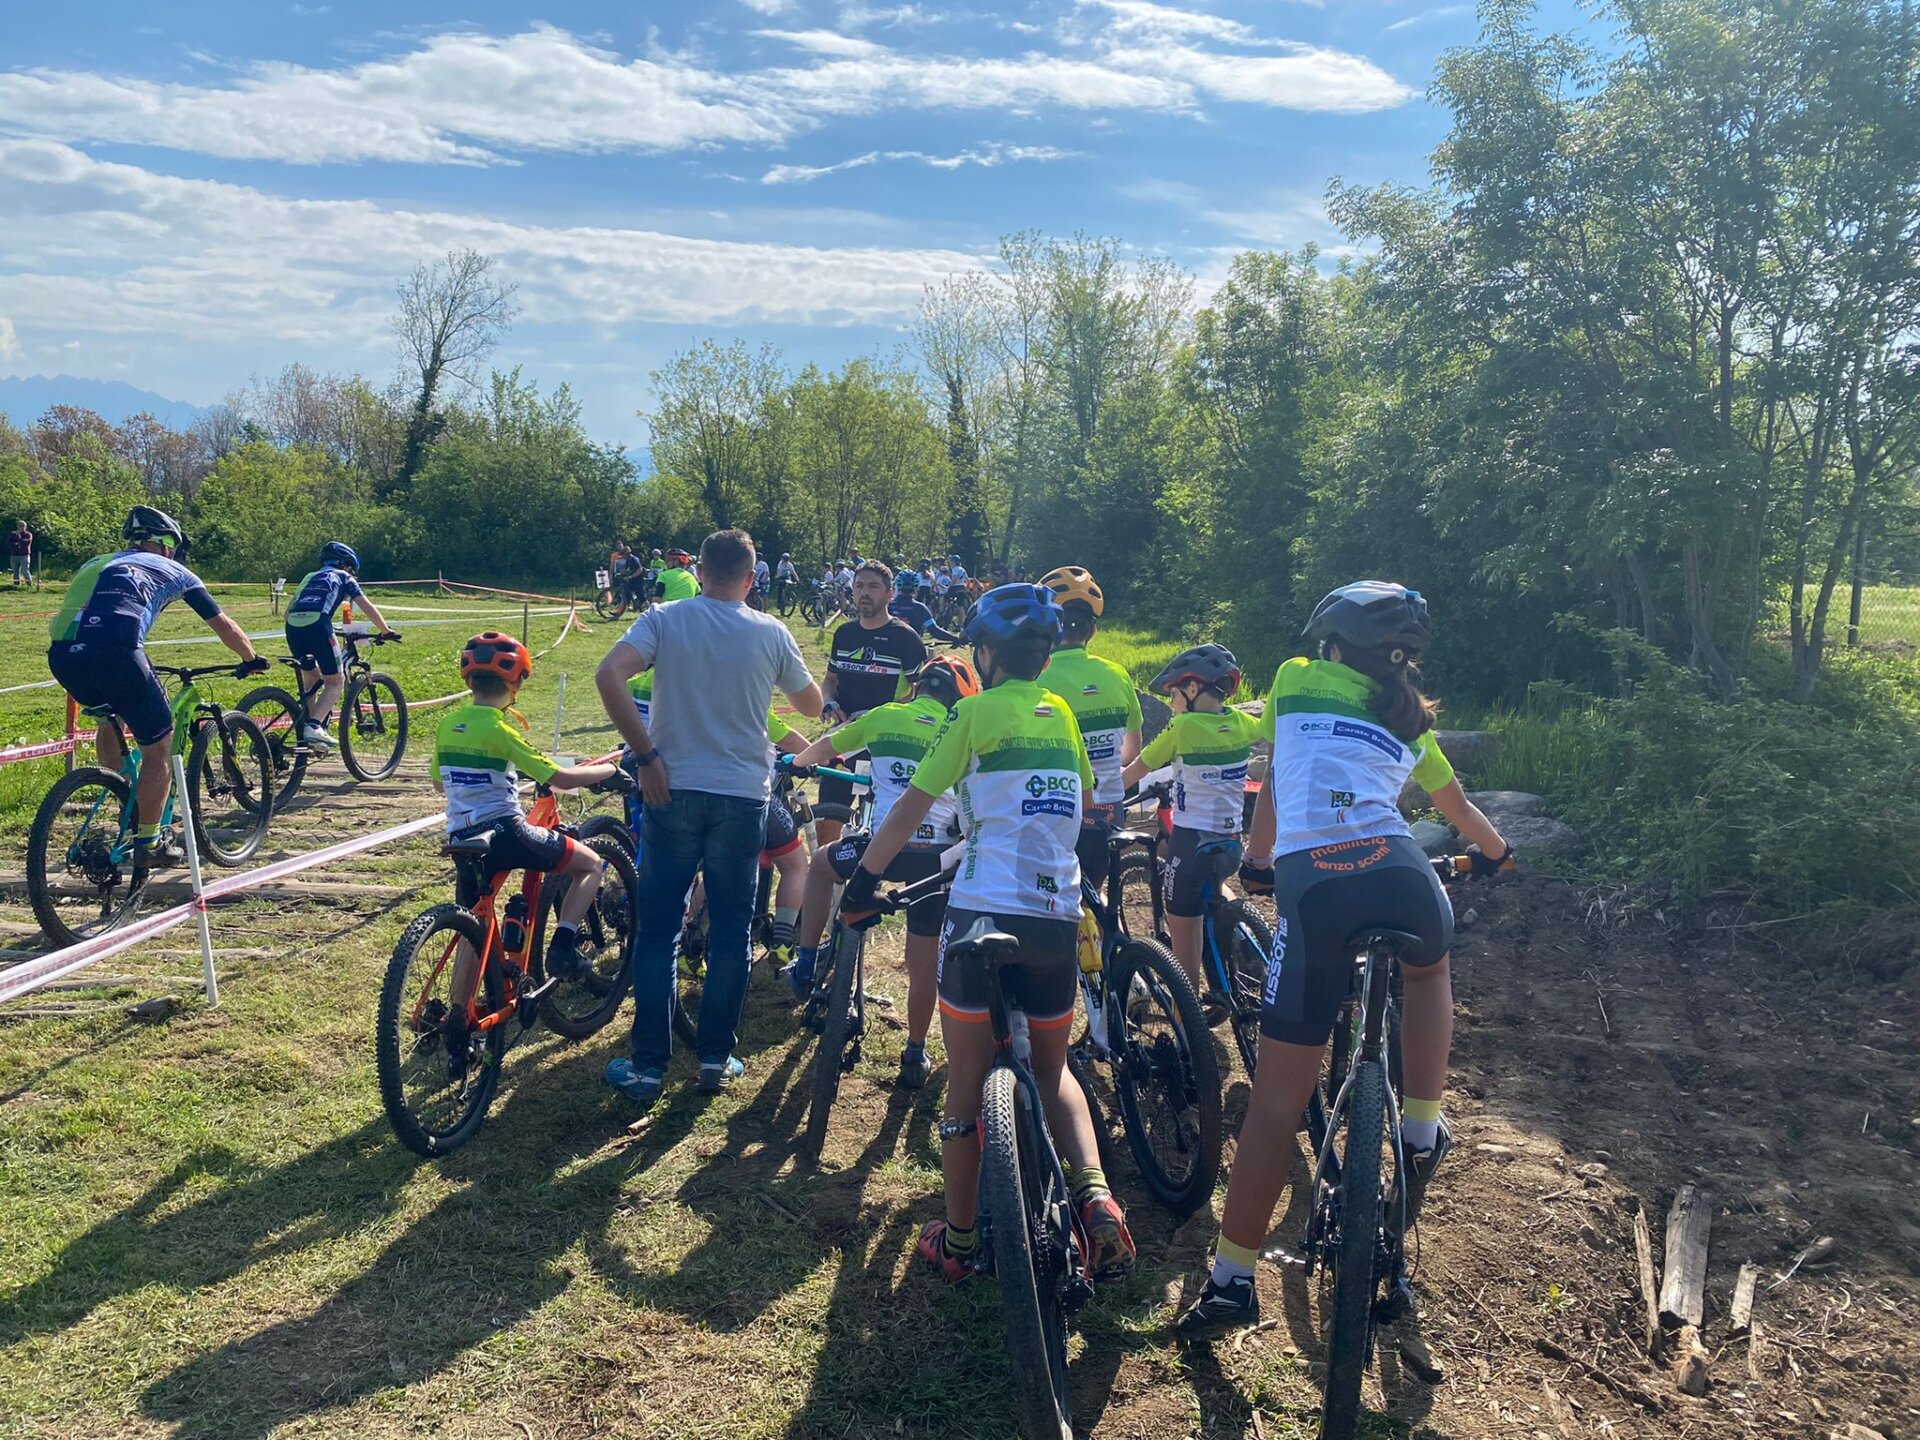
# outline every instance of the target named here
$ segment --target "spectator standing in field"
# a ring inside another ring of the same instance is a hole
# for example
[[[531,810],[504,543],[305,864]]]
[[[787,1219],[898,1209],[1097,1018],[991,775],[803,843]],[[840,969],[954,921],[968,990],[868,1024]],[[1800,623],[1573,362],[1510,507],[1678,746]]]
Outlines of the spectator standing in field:
[[[26,521],[22,519],[17,522],[9,537],[13,585],[17,588],[32,584],[31,565],[32,548],[34,537]]]
[[[804,715],[819,716],[823,698],[785,625],[745,604],[757,560],[750,535],[727,529],[706,537],[699,557],[699,594],[643,613],[600,664],[595,681],[608,714],[632,751],[644,800],[638,893],[640,920],[635,949],[636,1011],[630,1056],[608,1065],[607,1083],[634,1102],[649,1107],[661,1094],[672,1045],[673,945],[693,878],[704,869],[709,928],[709,953],[696,1044],[701,1092],[718,1093],[744,1070],[733,1051],[748,980],[751,919],[772,774],[766,718],[774,689],[784,692]],[[651,708],[643,722],[627,682],[650,668],[655,672]]]

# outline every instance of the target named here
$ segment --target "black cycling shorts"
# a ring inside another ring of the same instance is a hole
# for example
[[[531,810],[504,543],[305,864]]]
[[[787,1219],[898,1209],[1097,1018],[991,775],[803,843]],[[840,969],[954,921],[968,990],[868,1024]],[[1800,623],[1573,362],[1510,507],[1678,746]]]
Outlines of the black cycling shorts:
[[[1070,1028],[1075,1012],[1079,976],[1076,921],[1016,914],[988,915],[990,928],[1011,935],[1021,943],[1018,960],[1000,965],[1001,990],[1010,1004],[1026,1013],[1031,1030],[1053,1030]],[[941,1014],[949,1020],[985,1023],[989,1018],[986,975],[977,955],[949,965],[947,947],[964,937],[983,913],[950,905],[941,932],[938,991]]]
[[[804,843],[796,817],[783,800],[776,796],[769,799],[761,859],[763,865],[770,864],[773,860],[789,853]]]
[[[940,874],[941,850],[908,847],[896,854],[881,879],[899,886],[911,885]],[[946,910],[946,891],[943,889],[910,905],[906,912],[908,935],[931,938],[939,935]],[[828,860],[843,883],[851,879],[871,839],[869,831],[854,831],[845,834],[827,849]]]
[[[564,866],[580,847],[577,841],[557,830],[534,826],[522,815],[513,815],[481,823],[452,833],[451,839],[465,839],[480,833],[489,833],[491,837],[487,858],[488,880],[509,870],[528,870],[550,873]],[[462,895],[457,897],[459,903],[471,907],[480,897]]]
[[[854,786],[852,782],[832,776],[820,776],[818,784],[818,801],[814,807],[816,818],[848,824],[845,814],[821,814],[824,808],[838,806],[850,815],[854,800]],[[856,761],[868,757],[868,752],[863,750],[832,762],[830,768],[852,770]]]
[[[1240,844],[1235,837],[1218,835],[1176,825],[1172,829],[1163,871],[1165,907],[1170,915],[1186,918],[1199,918],[1204,911],[1203,898],[1209,883],[1217,897],[1221,881],[1237,871],[1242,857]],[[1203,847],[1215,847],[1202,854]]]
[[[1116,827],[1112,822],[1103,818],[1088,818],[1083,821],[1076,843],[1076,852],[1082,879],[1098,893],[1104,894],[1112,857],[1110,841]],[[1088,810],[1096,813],[1102,808],[1089,806]]]
[[[174,728],[170,702],[143,649],[81,641],[56,643],[48,650],[48,665],[53,677],[78,704],[84,707],[108,707],[127,725],[137,746],[151,746],[171,735]]]
[[[322,675],[330,677],[340,674],[342,657],[334,628],[330,620],[322,620],[311,624],[298,626],[290,624],[285,626],[286,643],[293,657],[304,670],[318,669]]]
[[[1363,838],[1292,853],[1276,860],[1274,946],[1268,964],[1263,995],[1262,1034],[1277,1041],[1314,1046],[1326,1044],[1341,1002],[1350,990],[1354,956],[1347,943],[1357,931],[1372,927],[1395,929],[1421,937],[1419,951],[1401,956],[1402,964],[1417,969],[1435,964],[1449,954],[1454,937],[1451,904],[1427,857],[1409,836]]]

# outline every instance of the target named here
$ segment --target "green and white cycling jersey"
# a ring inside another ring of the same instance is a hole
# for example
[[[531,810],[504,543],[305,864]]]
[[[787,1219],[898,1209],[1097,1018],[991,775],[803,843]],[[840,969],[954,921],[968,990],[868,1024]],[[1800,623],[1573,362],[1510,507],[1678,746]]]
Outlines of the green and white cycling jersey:
[[[435,767],[446,793],[447,829],[450,834],[490,821],[522,814],[518,780],[522,774],[539,783],[551,778],[558,767],[534,747],[499,708],[472,702],[442,716],[436,731]]]
[[[649,724],[655,670],[650,668],[629,680],[628,685],[642,723]],[[770,702],[768,713],[767,732],[769,742],[777,746],[791,728],[778,714]]]
[[[1116,663],[1089,654],[1082,646],[1055,649],[1039,683],[1066,700],[1079,726],[1096,781],[1086,801],[1091,804],[1119,804],[1123,797],[1121,746],[1126,733],[1142,727],[1142,714],[1138,694],[1128,673]]]
[[[867,750],[871,760],[874,806],[873,824],[876,831],[898,799],[903,796],[946,721],[949,709],[936,699],[925,696],[875,707],[831,733],[838,753],[845,755]],[[957,806],[950,793],[938,796],[909,844],[910,848],[943,849],[958,835]]]
[[[1387,730],[1367,706],[1378,684],[1349,667],[1331,661],[1294,658],[1279,666],[1266,709],[1274,750],[1269,786],[1277,820],[1273,858],[1346,840],[1410,834],[1397,802],[1409,776],[1431,793],[1454,780],[1453,770],[1431,731],[1409,745]]]
[[[950,905],[966,909],[1078,920],[1080,872],[1076,851],[1084,797],[1095,779],[1074,713],[1051,688],[1034,681],[1010,680],[988,691],[959,700],[912,779],[912,788],[933,796],[954,792],[967,845],[951,891]]]
[[[1140,759],[1150,770],[1173,765],[1173,825],[1213,835],[1237,835],[1241,830],[1246,779],[1252,742],[1263,737],[1262,723],[1233,709],[1216,712],[1189,712],[1174,715],[1165,729],[1143,748]]]
[[[677,567],[669,567],[660,572],[656,582],[662,601],[674,601],[690,598],[699,592],[699,585],[695,576],[687,570]]]

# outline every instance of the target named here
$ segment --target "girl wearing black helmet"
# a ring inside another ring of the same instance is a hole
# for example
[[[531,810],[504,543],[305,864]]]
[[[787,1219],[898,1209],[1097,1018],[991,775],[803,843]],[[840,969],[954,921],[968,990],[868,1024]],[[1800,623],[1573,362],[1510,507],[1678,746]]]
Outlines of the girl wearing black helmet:
[[[1107,1188],[1086,1098],[1065,1065],[1079,982],[1076,954],[1080,875],[1076,852],[1082,803],[1094,775],[1071,708],[1038,681],[1061,634],[1062,610],[1047,588],[1023,583],[990,590],[975,603],[963,626],[984,691],[958,700],[901,798],[896,799],[842,893],[842,919],[857,924],[871,916],[878,879],[918,830],[938,796],[953,791],[968,843],[951,889],[940,941],[938,1000],[949,1070],[942,1138],[947,1218],[924,1227],[917,1252],[949,1282],[969,1277],[977,1244],[978,1119],[983,1084],[994,1052],[985,980],[975,965],[945,965],[946,947],[981,920],[1021,941],[1017,960],[1001,965],[1000,982],[1009,1001],[1027,1015],[1035,1075],[1090,1246],[1089,1265],[1097,1277],[1115,1277],[1132,1268],[1135,1250],[1120,1207]]]
[[[1404,980],[1402,1133],[1408,1158],[1407,1209],[1413,1217],[1451,1139],[1440,1110],[1453,1023],[1448,960],[1453,928],[1450,903],[1397,806],[1402,787],[1411,777],[1471,843],[1477,874],[1511,868],[1511,848],[1462,790],[1433,733],[1435,707],[1420,694],[1409,673],[1429,639],[1426,601],[1416,592],[1390,582],[1362,581],[1333,590],[1316,608],[1303,634],[1318,656],[1282,664],[1266,703],[1274,760],[1256,805],[1244,875],[1252,885],[1272,884],[1277,918],[1266,983],[1260,1054],[1208,1283],[1175,1328],[1186,1339],[1199,1339],[1258,1320],[1253,1264],[1297,1152],[1294,1139],[1350,976],[1345,939],[1364,926],[1385,926],[1422,937],[1420,950],[1402,956]]]
[[[1236,657],[1222,645],[1208,643],[1181,651],[1151,682],[1149,689],[1166,697],[1174,713],[1170,722],[1123,771],[1123,783],[1130,788],[1150,771],[1173,765],[1173,827],[1164,870],[1165,899],[1173,950],[1198,993],[1201,986],[1200,967],[1202,900],[1209,881],[1219,882],[1239,865],[1245,782],[1252,744],[1262,735],[1260,724],[1247,715],[1225,708],[1225,701],[1239,685],[1242,673]]]
[[[357,600],[381,635],[393,634],[377,607],[363,592],[357,580],[358,554],[343,542],[333,541],[323,546],[319,556],[320,568],[304,577],[288,607],[284,626],[287,645],[298,665],[302,694],[307,696],[308,719],[300,738],[307,746],[324,748],[333,744],[327,728],[343,690],[345,678],[333,618],[342,605]]]

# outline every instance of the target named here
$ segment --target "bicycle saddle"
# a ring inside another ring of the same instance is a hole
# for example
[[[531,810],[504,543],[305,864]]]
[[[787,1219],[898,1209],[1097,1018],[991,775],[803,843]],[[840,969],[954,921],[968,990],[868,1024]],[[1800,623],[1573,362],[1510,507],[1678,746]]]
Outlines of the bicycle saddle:
[[[114,707],[110,704],[83,706],[80,713],[89,716],[100,718],[106,718],[114,715]]]
[[[458,857],[483,858],[490,852],[493,833],[489,830],[470,835],[449,837],[445,846],[445,852]]]
[[[1142,845],[1151,846],[1157,844],[1158,837],[1153,833],[1137,830],[1115,830],[1109,837],[1109,849],[1116,852],[1134,845]]]
[[[1010,957],[1018,952],[1021,944],[1015,937],[993,929],[989,917],[983,915],[977,918],[962,937],[950,944],[949,951],[992,948],[1000,954]]]
[[[1351,954],[1378,949],[1397,956],[1407,952],[1417,952],[1424,943],[1421,937],[1398,930],[1381,927],[1365,927],[1353,933],[1346,942],[1346,948]]]

